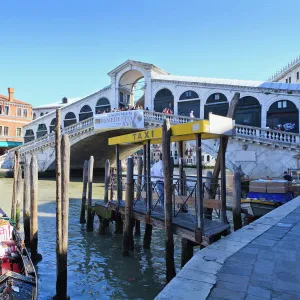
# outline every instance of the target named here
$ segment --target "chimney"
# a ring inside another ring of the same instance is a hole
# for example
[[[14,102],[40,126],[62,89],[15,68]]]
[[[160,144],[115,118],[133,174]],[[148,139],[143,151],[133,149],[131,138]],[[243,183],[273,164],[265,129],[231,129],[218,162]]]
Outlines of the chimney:
[[[13,102],[14,98],[14,88],[9,88],[11,87],[8,88],[9,102]]]

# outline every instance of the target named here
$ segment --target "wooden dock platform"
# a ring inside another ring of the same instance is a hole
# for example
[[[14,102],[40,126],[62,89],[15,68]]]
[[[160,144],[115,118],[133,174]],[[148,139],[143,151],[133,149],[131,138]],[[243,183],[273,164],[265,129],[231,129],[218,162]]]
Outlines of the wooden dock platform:
[[[137,200],[132,210],[132,218],[152,225],[155,227],[165,230],[165,223],[163,211],[159,204],[151,212],[150,218],[146,213],[146,209],[144,201]],[[173,218],[173,233],[196,243],[195,236],[195,230],[197,226],[196,217],[194,214],[179,212],[177,216]],[[201,245],[206,246],[219,239],[222,235],[226,235],[227,231],[230,227],[229,224],[222,223],[220,219],[219,221],[214,220],[204,219]],[[98,216],[114,220],[117,213],[121,214],[123,217],[125,214],[125,201],[120,201],[120,205],[117,211],[117,201],[110,201],[108,205],[104,200],[96,201],[93,209]]]

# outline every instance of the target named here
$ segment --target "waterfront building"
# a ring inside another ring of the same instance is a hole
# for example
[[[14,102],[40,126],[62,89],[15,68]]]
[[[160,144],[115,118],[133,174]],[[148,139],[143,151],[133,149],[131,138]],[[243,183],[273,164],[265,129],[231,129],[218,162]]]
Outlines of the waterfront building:
[[[283,67],[270,77],[268,81],[278,82],[283,83],[295,83],[300,84],[300,54],[298,57],[291,61],[285,66]]]
[[[14,88],[8,88],[8,96],[0,95],[0,155],[4,154],[7,150],[22,144],[23,140],[23,126],[27,124],[32,121],[32,108],[30,104],[16,99],[14,97]]]

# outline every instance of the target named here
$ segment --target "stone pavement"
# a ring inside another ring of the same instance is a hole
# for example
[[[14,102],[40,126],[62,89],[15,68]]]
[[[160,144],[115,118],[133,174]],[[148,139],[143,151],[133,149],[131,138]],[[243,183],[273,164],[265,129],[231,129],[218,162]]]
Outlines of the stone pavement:
[[[200,251],[194,256],[155,299],[190,299],[207,299],[212,300],[233,299],[259,300],[267,299],[300,300],[300,196],[264,216],[258,220],[220,240]]]

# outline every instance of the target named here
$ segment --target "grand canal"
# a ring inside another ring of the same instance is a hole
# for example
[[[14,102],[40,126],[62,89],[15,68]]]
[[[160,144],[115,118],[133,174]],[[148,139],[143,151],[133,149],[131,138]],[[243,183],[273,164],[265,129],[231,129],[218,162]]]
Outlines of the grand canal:
[[[131,257],[123,257],[121,252],[122,244],[122,236],[113,234],[113,226],[110,226],[109,233],[104,236],[98,235],[98,221],[95,217],[95,227],[94,232],[86,232],[79,223],[79,218],[82,187],[80,179],[71,179],[70,187],[69,245],[68,258],[68,293],[72,299],[153,299],[165,285],[164,232],[154,228],[151,249],[146,251],[142,246],[143,236],[135,238],[135,250]],[[39,220],[39,252],[43,255],[43,260],[37,264],[37,270],[39,281],[39,299],[50,299],[55,293],[56,271],[55,240],[55,179],[40,179],[39,184]],[[10,212],[12,189],[12,179],[2,179],[0,181],[1,200],[0,205],[5,211]],[[103,178],[97,178],[93,188],[93,199],[101,199],[104,193]],[[180,241],[175,235],[175,251],[176,267],[178,272],[180,265]]]

